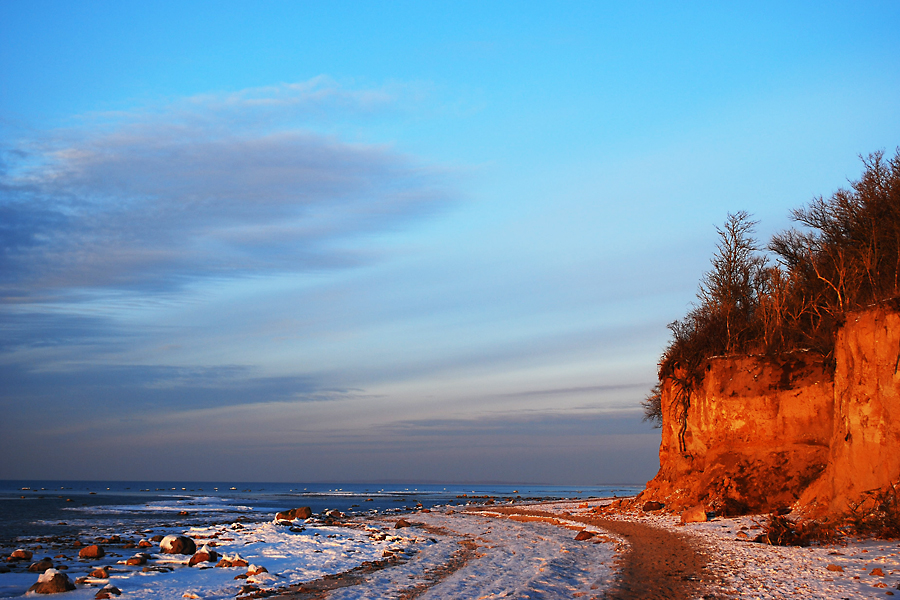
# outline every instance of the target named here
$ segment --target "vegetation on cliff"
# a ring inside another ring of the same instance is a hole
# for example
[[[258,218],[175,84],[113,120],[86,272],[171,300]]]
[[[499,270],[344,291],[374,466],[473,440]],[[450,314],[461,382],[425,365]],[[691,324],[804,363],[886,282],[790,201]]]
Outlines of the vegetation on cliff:
[[[775,235],[764,251],[753,237],[755,223],[746,211],[730,214],[719,232],[720,239],[710,270],[701,281],[697,302],[685,317],[668,325],[673,336],[659,363],[659,381],[672,380],[677,397],[675,419],[685,425],[692,394],[703,380],[705,362],[709,357],[733,354],[779,355],[798,350],[813,351],[832,361],[836,332],[849,312],[880,301],[900,297],[900,147],[891,159],[879,151],[861,159],[865,168],[859,180],[851,182],[849,189],[840,189],[829,198],[818,197],[790,214],[800,227]],[[658,384],[643,403],[645,419],[662,424],[661,388]]]

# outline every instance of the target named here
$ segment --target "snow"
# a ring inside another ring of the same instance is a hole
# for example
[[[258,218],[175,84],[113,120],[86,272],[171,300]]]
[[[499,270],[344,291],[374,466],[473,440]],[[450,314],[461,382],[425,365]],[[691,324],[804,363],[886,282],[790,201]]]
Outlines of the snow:
[[[628,546],[624,540],[591,526],[586,529],[597,534],[589,540],[575,541],[575,534],[586,527],[569,517],[588,514],[601,501],[544,503],[534,508],[558,514],[558,523],[520,521],[491,513],[491,507],[470,507],[469,512],[447,507],[401,515],[376,515],[358,519],[349,526],[328,526],[310,521],[289,527],[270,522],[225,524],[184,529],[156,529],[153,533],[186,535],[227,559],[246,559],[250,567],[216,567],[207,562],[188,569],[189,555],[152,554],[146,566],[124,566],[115,548],[107,548],[107,556],[99,560],[54,559],[54,566],[68,566],[66,573],[72,581],[103,565],[111,565],[108,579],[88,578],[64,598],[91,600],[99,589],[111,583],[123,591],[123,597],[139,600],[176,598],[233,599],[247,583],[263,588],[281,588],[348,571],[391,555],[399,558],[387,568],[365,571],[365,583],[330,590],[328,598],[338,600],[396,597],[405,593],[429,600],[480,598],[600,598],[615,578],[616,559]],[[635,520],[691,536],[712,560],[714,595],[738,598],[886,598],[895,593],[900,600],[900,540],[849,540],[837,545],[806,548],[766,546],[737,538],[742,529],[752,538],[765,518],[743,517],[679,526],[677,516],[636,513],[610,517]],[[38,577],[19,564],[11,573],[0,573],[0,597],[22,596]],[[395,530],[395,523],[401,516],[412,525]],[[234,579],[257,570],[257,565],[269,571]],[[53,577],[50,570],[40,578]]]

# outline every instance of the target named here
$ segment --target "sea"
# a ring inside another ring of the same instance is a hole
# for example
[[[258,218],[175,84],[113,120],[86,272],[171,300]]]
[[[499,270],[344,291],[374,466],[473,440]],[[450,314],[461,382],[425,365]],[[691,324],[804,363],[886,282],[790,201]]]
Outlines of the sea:
[[[18,542],[44,537],[94,537],[161,527],[196,527],[223,523],[272,521],[276,512],[308,505],[314,514],[333,509],[349,515],[405,513],[424,508],[496,502],[600,498],[632,496],[639,492],[642,487],[625,485],[561,486],[522,484],[401,484],[214,482],[0,480],[0,547],[16,546]]]

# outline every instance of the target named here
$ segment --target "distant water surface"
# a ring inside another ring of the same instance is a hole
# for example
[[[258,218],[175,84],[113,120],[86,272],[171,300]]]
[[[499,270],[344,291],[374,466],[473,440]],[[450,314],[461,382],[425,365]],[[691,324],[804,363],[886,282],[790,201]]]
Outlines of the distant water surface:
[[[159,526],[193,526],[241,519],[253,521],[271,520],[275,512],[299,506],[309,506],[315,514],[330,508],[353,514],[369,512],[401,512],[438,505],[465,504],[480,496],[489,496],[500,500],[512,498],[522,500],[578,499],[594,497],[632,496],[642,487],[625,485],[583,486],[498,485],[484,484],[423,485],[399,484],[312,484],[209,482],[42,481],[0,480],[0,546],[14,546],[18,538],[65,536],[108,535],[115,533],[129,533]]]

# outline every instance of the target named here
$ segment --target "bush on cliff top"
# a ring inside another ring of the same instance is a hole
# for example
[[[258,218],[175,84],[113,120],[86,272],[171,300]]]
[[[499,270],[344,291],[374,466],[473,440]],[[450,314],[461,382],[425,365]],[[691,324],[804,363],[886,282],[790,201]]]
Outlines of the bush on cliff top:
[[[767,248],[775,257],[774,265],[752,236],[756,223],[745,211],[729,214],[723,228],[717,228],[720,240],[712,260],[712,268],[701,281],[697,302],[685,317],[668,325],[673,336],[659,363],[659,381],[671,380],[676,396],[676,419],[685,423],[691,393],[699,387],[705,371],[703,365],[709,357],[733,354],[765,354],[773,356],[800,349],[815,351],[830,361],[833,357],[836,332],[847,312],[900,295],[900,147],[893,158],[885,159],[882,151],[862,158],[864,170],[860,180],[851,182],[849,189],[840,189],[829,198],[818,197],[790,214],[800,226],[774,236]],[[643,404],[645,419],[662,425],[661,388],[657,383]]]

